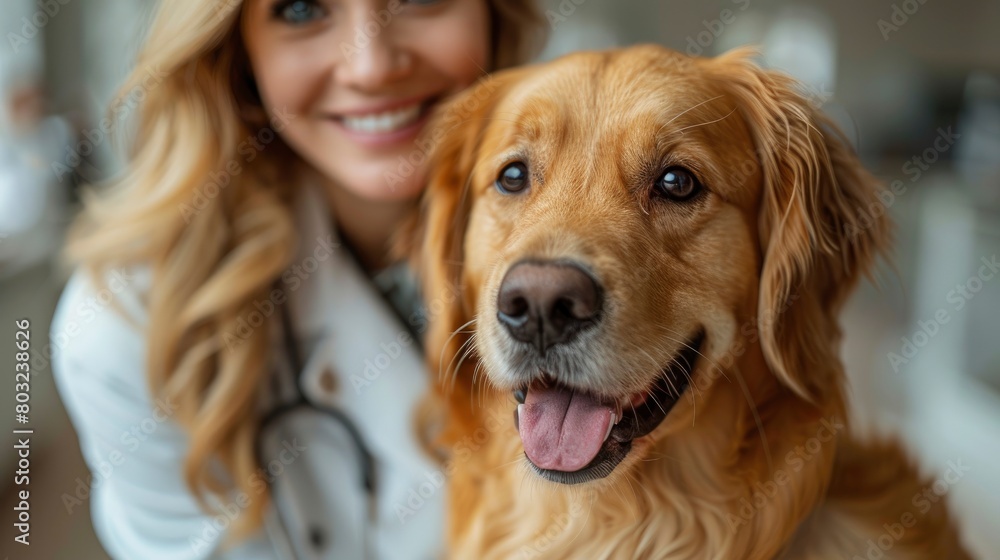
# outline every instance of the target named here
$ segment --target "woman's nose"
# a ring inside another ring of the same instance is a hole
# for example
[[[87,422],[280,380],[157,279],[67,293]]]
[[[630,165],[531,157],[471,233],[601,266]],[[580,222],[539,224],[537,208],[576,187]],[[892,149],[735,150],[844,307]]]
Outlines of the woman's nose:
[[[348,41],[342,44],[340,49],[343,55],[340,74],[340,80],[342,84],[364,90],[378,90],[407,76],[412,70],[413,58],[408,49],[393,40],[392,31],[380,23],[370,19],[354,27],[354,31]]]

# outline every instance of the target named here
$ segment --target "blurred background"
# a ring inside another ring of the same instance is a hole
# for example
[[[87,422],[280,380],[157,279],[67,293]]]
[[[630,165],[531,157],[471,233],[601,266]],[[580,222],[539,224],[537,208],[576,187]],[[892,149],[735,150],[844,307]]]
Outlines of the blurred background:
[[[893,195],[869,212],[888,212],[898,225],[893,261],[854,295],[842,319],[845,332],[844,356],[852,382],[851,396],[860,429],[871,434],[894,434],[904,439],[927,473],[942,472],[958,460],[971,469],[946,494],[959,516],[964,540],[978,558],[1000,558],[1000,332],[1000,66],[1000,2],[993,0],[821,0],[806,2],[764,0],[546,0],[552,37],[543,59],[580,49],[654,42],[696,55],[713,55],[744,44],[760,45],[763,64],[785,70],[803,81],[808,96],[842,126],[870,169],[892,187]],[[14,319],[30,318],[33,335],[32,418],[32,558],[106,558],[91,528],[88,505],[74,506],[70,497],[89,479],[75,436],[56,393],[48,367],[50,349],[43,339],[68,271],[57,261],[62,238],[77,205],[79,185],[104,179],[121,167],[117,149],[100,124],[117,86],[129,69],[154,2],[148,0],[4,0],[0,25],[0,341],[14,340]],[[14,453],[0,455],[2,511],[13,511]],[[14,528],[4,521],[1,549],[3,556],[26,557],[13,543]],[[13,344],[0,343],[0,363],[6,372],[14,362]],[[13,407],[13,375],[0,386],[0,403]]]

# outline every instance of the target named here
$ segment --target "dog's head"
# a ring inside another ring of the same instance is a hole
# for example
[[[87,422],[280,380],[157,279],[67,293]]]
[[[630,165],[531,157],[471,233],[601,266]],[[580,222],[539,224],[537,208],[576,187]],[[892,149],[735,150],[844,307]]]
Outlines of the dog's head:
[[[635,462],[668,431],[666,424],[689,425],[697,401],[719,384],[706,382],[713,366],[730,373],[752,347],[763,366],[747,384],[768,385],[804,401],[824,400],[839,384],[836,313],[850,288],[888,242],[888,226],[878,206],[878,188],[836,131],[787,77],[757,68],[743,51],[712,59],[695,59],[658,47],[646,46],[614,51],[575,54],[547,64],[508,71],[490,77],[454,101],[432,129],[442,135],[433,159],[418,264],[433,317],[426,345],[433,367],[454,376],[460,410],[475,391],[472,368],[456,368],[462,350],[475,349],[488,388],[508,394],[527,460],[544,479],[568,483],[589,482]],[[470,346],[460,348],[467,329],[476,332]]]

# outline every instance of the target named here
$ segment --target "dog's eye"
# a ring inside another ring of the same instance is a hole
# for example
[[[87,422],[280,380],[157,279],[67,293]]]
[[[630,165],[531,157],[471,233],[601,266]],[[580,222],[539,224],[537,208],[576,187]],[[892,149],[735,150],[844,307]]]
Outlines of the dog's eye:
[[[672,167],[667,169],[657,181],[655,187],[658,194],[671,200],[676,201],[685,201],[691,199],[701,191],[701,185],[691,172],[681,167]]]
[[[496,182],[496,186],[500,192],[507,194],[517,193],[525,189],[528,184],[528,171],[526,165],[520,162],[514,162],[503,168]]]

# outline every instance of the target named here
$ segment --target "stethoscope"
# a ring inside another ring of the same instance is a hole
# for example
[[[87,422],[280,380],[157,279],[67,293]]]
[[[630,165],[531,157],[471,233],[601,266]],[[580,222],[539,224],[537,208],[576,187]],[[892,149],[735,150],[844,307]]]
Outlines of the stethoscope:
[[[361,475],[360,485],[365,490],[367,497],[369,523],[374,521],[376,490],[375,461],[355,423],[340,410],[314,401],[307,397],[303,379],[305,369],[294,332],[287,302],[280,308],[282,327],[282,338],[288,363],[295,375],[294,389],[296,394],[291,401],[279,405],[265,415],[262,421],[255,446],[256,458],[258,465],[266,464],[261,442],[268,426],[293,412],[305,410],[316,411],[329,416],[343,427],[348,435],[357,453]],[[271,533],[275,540],[275,548],[286,558],[295,559],[299,558],[291,541],[291,532],[282,512],[282,508],[276,499],[273,503],[271,518],[280,530],[280,534]],[[364,557],[371,558],[372,545],[366,523],[363,537]],[[311,535],[312,545],[319,547],[323,540],[323,536]]]

